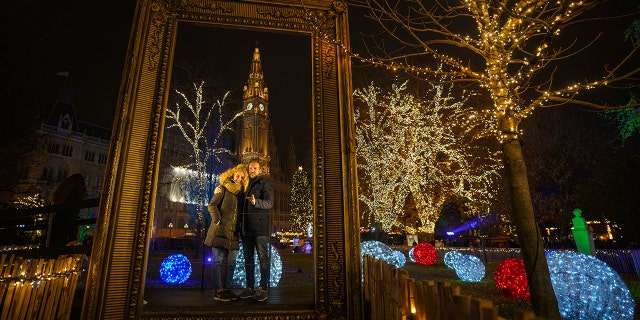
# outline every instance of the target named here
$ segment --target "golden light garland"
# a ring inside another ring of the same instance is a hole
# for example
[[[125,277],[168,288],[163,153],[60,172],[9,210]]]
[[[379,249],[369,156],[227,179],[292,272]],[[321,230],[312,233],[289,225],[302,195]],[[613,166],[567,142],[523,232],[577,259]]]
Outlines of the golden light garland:
[[[405,200],[411,193],[418,209],[420,221],[426,232],[432,232],[441,209],[453,194],[467,200],[472,215],[478,212],[487,212],[497,191],[494,183],[498,178],[499,159],[496,151],[475,142],[485,137],[490,127],[480,112],[467,113],[462,107],[467,99],[457,100],[452,97],[451,87],[446,88],[442,85],[434,85],[428,101],[423,101],[406,93],[406,83],[393,85],[390,92],[383,94],[381,89],[372,85],[355,91],[354,97],[363,104],[356,108],[356,151],[360,176],[362,180],[359,200],[365,204],[370,215],[368,220],[382,223],[382,228],[387,231],[398,224],[398,214],[402,212]]]
[[[522,0],[510,4],[510,9],[498,3],[482,1],[464,0],[461,7],[445,8],[442,16],[431,11],[414,9],[422,14],[421,19],[436,21],[440,24],[432,30],[440,32],[442,41],[468,50],[486,63],[485,68],[478,72],[472,70],[468,63],[462,59],[438,51],[414,34],[415,43],[423,46],[423,54],[429,55],[448,66],[450,70],[428,67],[420,67],[410,63],[394,61],[393,57],[386,59],[371,57],[364,57],[357,53],[352,52],[348,46],[328,34],[313,14],[309,13],[307,18],[317,32],[323,36],[324,40],[334,45],[344,54],[363,63],[396,71],[404,71],[426,80],[428,76],[445,77],[451,80],[463,80],[475,82],[487,90],[494,104],[494,119],[499,120],[503,117],[511,117],[513,126],[494,134],[502,141],[521,134],[518,128],[518,123],[528,116],[535,108],[570,102],[581,92],[601,86],[607,86],[614,77],[613,73],[609,73],[597,80],[579,82],[552,90],[539,87],[531,87],[530,80],[532,76],[545,69],[550,61],[569,56],[581,48],[569,52],[567,48],[549,46],[549,41],[558,37],[564,25],[573,21],[597,3],[593,1],[558,1],[550,3],[538,1]],[[458,16],[465,16],[475,21],[477,27],[475,35],[457,33],[444,28],[445,23],[438,20],[445,18],[447,22],[458,21]],[[396,20],[402,29],[416,32],[423,32],[411,28],[412,19],[398,15],[400,8],[385,8],[383,3],[375,3],[381,7],[375,7],[380,15],[388,14],[388,20]],[[536,90],[538,97],[523,98],[522,94]],[[368,2],[361,2],[360,6],[373,5]]]

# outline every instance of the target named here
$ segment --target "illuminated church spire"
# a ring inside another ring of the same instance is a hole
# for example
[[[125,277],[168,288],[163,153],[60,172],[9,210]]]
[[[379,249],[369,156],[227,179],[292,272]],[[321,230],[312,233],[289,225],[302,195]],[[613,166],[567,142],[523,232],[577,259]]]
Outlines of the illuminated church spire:
[[[251,62],[249,76],[246,84],[243,89],[243,102],[242,107],[243,113],[241,123],[238,151],[239,160],[243,163],[247,163],[252,159],[259,159],[264,164],[263,173],[269,173],[270,162],[271,158],[269,155],[269,137],[270,125],[268,107],[268,89],[265,85],[264,77],[259,49],[256,43]]]
[[[259,49],[256,42],[256,46],[253,53],[253,58],[251,64],[250,70],[249,77],[247,84],[244,88],[243,96],[243,100],[249,99],[253,97],[258,97],[262,99],[266,102],[268,99],[268,89],[264,83],[264,75],[262,70],[262,66]]]

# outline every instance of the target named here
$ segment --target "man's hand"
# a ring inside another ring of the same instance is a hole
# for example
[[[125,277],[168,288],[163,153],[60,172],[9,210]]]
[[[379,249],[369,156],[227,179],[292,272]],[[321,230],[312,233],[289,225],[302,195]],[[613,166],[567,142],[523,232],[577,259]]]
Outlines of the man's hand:
[[[217,194],[221,192],[222,190],[220,186],[217,186],[214,190],[214,194]]]
[[[256,200],[254,194],[250,194],[252,195],[250,197],[246,197],[246,199],[250,201],[252,205],[255,205],[256,204]]]

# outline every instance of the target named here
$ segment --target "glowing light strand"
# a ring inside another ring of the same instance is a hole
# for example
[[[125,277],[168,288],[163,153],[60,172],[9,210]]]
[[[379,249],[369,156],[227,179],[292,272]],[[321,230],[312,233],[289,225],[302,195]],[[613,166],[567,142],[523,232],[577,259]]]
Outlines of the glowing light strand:
[[[282,260],[279,252],[272,244],[270,247],[270,253],[271,259],[269,284],[272,288],[277,286],[280,281],[282,273]],[[233,286],[240,288],[246,288],[246,274],[244,254],[243,244],[241,242],[236,263],[236,266],[233,277]],[[259,268],[260,266],[260,262],[257,255],[257,252],[254,252],[255,270],[254,268],[255,282],[255,287],[259,285],[261,277]]]
[[[309,224],[313,225],[313,207],[311,195],[311,186],[308,179],[308,173],[300,166],[293,175],[292,184],[290,208],[291,208],[291,217],[290,215],[291,225],[289,231],[306,233]]]
[[[587,255],[572,251],[554,251],[547,254],[547,259],[554,291],[557,298],[561,316],[565,319],[601,319],[605,320],[622,319],[634,319],[635,303],[628,288],[620,276],[605,263],[593,256]]]
[[[476,142],[485,138],[490,127],[485,114],[464,111],[462,106],[467,102],[466,98],[456,101],[450,88],[437,84],[431,88],[429,101],[421,101],[406,92],[406,83],[392,85],[391,92],[383,94],[381,89],[373,85],[354,91],[354,97],[362,104],[356,104],[355,116],[356,130],[356,151],[360,176],[364,182],[360,184],[359,198],[366,206],[370,221],[381,222],[384,230],[388,230],[395,225],[399,226],[397,219],[407,197],[410,193],[414,198],[422,225],[426,231],[431,233],[443,205],[453,193],[468,200],[471,210],[468,214],[487,211],[496,192],[495,183],[500,165],[497,153],[497,144],[487,147]]]
[[[207,188],[210,181],[207,171],[207,165],[213,156],[216,164],[220,162],[219,155],[225,153],[231,155],[231,151],[223,147],[218,147],[218,143],[225,132],[233,130],[231,124],[243,113],[239,112],[227,120],[224,119],[222,109],[225,105],[225,100],[229,92],[224,95],[222,99],[214,102],[211,106],[207,105],[203,95],[203,89],[205,82],[201,80],[200,84],[193,83],[193,100],[183,92],[177,89],[173,91],[181,98],[180,102],[176,102],[173,107],[168,107],[166,113],[167,123],[167,130],[176,129],[181,133],[183,138],[188,142],[192,150],[192,161],[184,169],[190,172],[186,181],[173,181],[186,187],[183,193],[186,203],[195,203],[199,209],[194,210],[200,227],[203,221],[202,212],[206,212],[209,191]],[[209,129],[214,111],[218,114],[217,122],[215,127],[217,131],[212,133]]]
[[[560,1],[550,2],[521,0],[494,7],[484,1],[464,0],[461,6],[452,7],[442,6],[438,12],[420,7],[412,7],[413,2],[400,2],[405,6],[400,8],[388,3],[355,0],[351,4],[371,9],[377,22],[386,27],[387,32],[397,39],[403,39],[403,47],[417,49],[386,58],[365,58],[325,31],[324,24],[308,10],[307,19],[316,31],[346,55],[363,63],[386,68],[395,71],[401,70],[424,79],[434,76],[443,76],[450,80],[459,80],[477,83],[488,91],[494,103],[496,120],[507,117],[512,126],[499,129],[508,130],[507,134],[496,133],[501,142],[519,134],[518,123],[538,107],[546,107],[574,103],[599,108],[618,108],[580,100],[578,94],[597,87],[611,87],[613,83],[633,78],[640,70],[625,74],[615,74],[622,64],[632,60],[632,56],[640,52],[640,43],[633,42],[629,54],[614,67],[607,68],[599,79],[587,80],[564,86],[551,86],[561,82],[551,79],[538,83],[531,82],[535,75],[543,73],[550,66],[550,62],[567,59],[585,47],[552,47],[564,26],[575,21],[599,2],[595,1]],[[447,65],[447,69],[417,66],[407,61],[406,57],[424,55],[434,58]],[[475,21],[476,30],[465,29],[466,34],[455,32],[447,27],[462,19],[466,17]],[[442,45],[465,49],[468,53],[459,57],[444,53],[433,45]],[[469,56],[475,56],[486,63],[474,71],[471,63],[467,60]],[[403,11],[420,13],[416,16],[404,16],[397,13]],[[400,32],[404,32],[408,39],[403,38]],[[409,39],[416,43],[410,45]]]

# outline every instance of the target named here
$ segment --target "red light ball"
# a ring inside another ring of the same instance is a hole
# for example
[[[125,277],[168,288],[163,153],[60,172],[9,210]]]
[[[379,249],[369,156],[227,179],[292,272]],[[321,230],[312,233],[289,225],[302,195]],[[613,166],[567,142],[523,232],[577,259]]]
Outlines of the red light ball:
[[[494,274],[494,280],[496,285],[503,295],[515,299],[529,299],[530,295],[524,262],[522,259],[513,258],[509,258],[504,260],[498,265]]]
[[[431,265],[436,262],[437,257],[437,253],[433,245],[426,242],[421,242],[423,243],[416,244],[413,250],[413,260],[417,263],[423,265]]]

